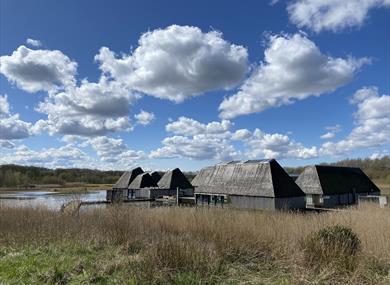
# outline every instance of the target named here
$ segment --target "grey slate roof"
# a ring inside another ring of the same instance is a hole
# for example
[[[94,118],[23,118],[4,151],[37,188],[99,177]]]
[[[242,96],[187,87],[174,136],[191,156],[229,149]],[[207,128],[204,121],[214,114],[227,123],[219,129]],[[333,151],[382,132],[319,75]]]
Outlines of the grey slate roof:
[[[118,180],[113,186],[113,189],[127,189],[130,184],[139,174],[143,173],[143,172],[142,168],[138,167],[134,169],[133,170],[124,172],[120,178]]]
[[[185,176],[180,170],[181,169],[177,168],[176,169],[169,171],[167,171],[159,181],[158,184],[159,188],[170,189],[177,189],[175,188],[184,189],[189,189],[194,187],[191,184]]]
[[[359,193],[380,192],[380,190],[360,168],[350,167],[342,167],[332,166],[316,165],[305,168],[304,172],[297,178],[296,182],[306,194],[321,194],[328,195],[348,193],[353,193],[353,191]]]
[[[293,197],[304,196],[302,190],[297,186],[293,180],[275,160],[259,160],[249,161],[242,163],[218,165],[202,169],[191,183],[195,186],[195,193],[202,193],[252,196],[267,197]]]
[[[130,184],[128,188],[131,189],[139,189],[147,187],[157,187],[157,184],[149,173],[141,173],[143,174],[139,174]]]

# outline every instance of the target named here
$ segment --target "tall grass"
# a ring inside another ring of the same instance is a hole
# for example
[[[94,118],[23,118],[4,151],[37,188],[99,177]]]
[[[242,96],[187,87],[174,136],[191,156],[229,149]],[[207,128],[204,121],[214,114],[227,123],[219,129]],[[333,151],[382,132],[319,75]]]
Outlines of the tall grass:
[[[123,278],[131,278],[141,284],[153,283],[157,284],[177,282],[181,284],[217,283],[244,284],[390,284],[390,208],[383,209],[368,205],[360,208],[341,212],[321,213],[298,213],[276,212],[241,211],[229,209],[187,208],[155,208],[111,207],[85,211],[77,215],[68,215],[43,209],[26,209],[0,208],[0,248],[16,248],[28,245],[37,247],[49,245],[60,247],[65,244],[94,245],[97,249],[102,248],[119,249],[117,257],[106,263],[114,263],[113,267],[104,271],[107,276],[119,270],[126,273]],[[313,271],[304,261],[305,239],[312,233],[333,225],[341,225],[352,229],[360,239],[361,245],[353,270],[344,271],[330,263],[321,266],[320,270]]]

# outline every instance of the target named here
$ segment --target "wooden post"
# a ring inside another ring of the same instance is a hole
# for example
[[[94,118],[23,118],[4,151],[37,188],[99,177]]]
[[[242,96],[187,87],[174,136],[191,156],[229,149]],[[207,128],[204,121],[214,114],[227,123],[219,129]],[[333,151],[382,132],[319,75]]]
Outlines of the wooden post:
[[[179,187],[177,187],[176,192],[176,205],[179,205]]]

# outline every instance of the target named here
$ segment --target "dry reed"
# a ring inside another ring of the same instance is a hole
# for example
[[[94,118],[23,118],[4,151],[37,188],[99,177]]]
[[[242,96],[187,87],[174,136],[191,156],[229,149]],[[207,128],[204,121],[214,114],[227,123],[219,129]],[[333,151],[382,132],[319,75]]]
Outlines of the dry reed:
[[[390,284],[390,208],[382,209],[370,205],[341,212],[317,213],[305,213],[242,211],[229,209],[187,208],[158,208],[114,207],[84,211],[78,215],[67,215],[45,209],[26,209],[0,208],[0,246],[59,244],[69,241],[81,244],[91,243],[102,246],[117,246],[126,251],[139,266],[132,266],[129,273],[147,283],[159,283],[155,280],[169,280],[169,276],[184,272],[192,272],[199,278],[209,278],[209,283],[224,283],[267,284],[274,280],[282,280],[280,284]],[[315,273],[304,265],[302,242],[309,234],[331,225],[341,225],[352,229],[358,236],[361,241],[361,247],[356,268],[351,272],[340,272],[330,265]],[[149,274],[152,267],[154,272]]]

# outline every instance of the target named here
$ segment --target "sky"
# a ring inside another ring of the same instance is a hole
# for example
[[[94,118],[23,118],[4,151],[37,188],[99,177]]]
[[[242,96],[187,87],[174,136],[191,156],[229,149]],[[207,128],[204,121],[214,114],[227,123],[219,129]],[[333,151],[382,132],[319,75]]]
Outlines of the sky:
[[[34,0],[0,0],[0,164],[16,164],[60,168],[76,167],[109,170],[126,170],[139,165],[146,169],[164,170],[179,167],[183,170],[195,170],[224,161],[270,158],[276,158],[283,166],[300,166],[351,158],[377,158],[390,154],[390,0],[372,0],[202,1],[153,1],[149,0],[135,1],[72,0],[64,1]]]

